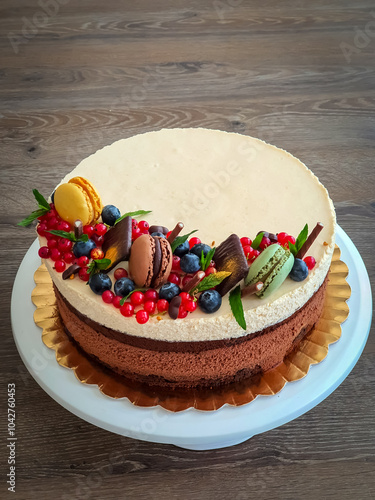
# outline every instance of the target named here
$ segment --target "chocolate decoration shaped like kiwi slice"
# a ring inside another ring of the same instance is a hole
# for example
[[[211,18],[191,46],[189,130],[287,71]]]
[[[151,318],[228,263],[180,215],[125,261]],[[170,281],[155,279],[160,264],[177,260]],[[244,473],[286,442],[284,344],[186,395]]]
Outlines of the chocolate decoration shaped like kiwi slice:
[[[247,260],[242,247],[240,239],[236,234],[232,234],[216,248],[213,258],[214,259],[217,271],[224,271],[232,273],[218,285],[217,284],[216,289],[221,296],[223,296],[227,293],[248,274],[248,267]]]
[[[129,260],[132,241],[132,218],[129,216],[119,222],[105,233],[102,248],[106,259],[111,259],[111,264],[104,272],[108,272],[116,266],[119,262]]]

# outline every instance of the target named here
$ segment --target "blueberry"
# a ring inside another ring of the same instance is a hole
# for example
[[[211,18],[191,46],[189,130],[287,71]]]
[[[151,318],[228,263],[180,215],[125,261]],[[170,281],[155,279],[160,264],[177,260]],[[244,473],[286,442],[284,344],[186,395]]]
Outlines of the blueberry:
[[[98,295],[102,295],[103,292],[107,290],[111,290],[112,286],[112,282],[110,278],[107,274],[103,273],[96,273],[98,274],[93,274],[89,279],[89,285],[92,291]]]
[[[159,232],[155,232],[151,233],[151,236],[154,236],[152,237],[156,236],[165,238],[166,237],[163,233]]]
[[[201,256],[202,250],[205,258],[206,257],[208,252],[212,249],[211,248],[209,245],[201,243],[194,245],[191,250],[192,253],[196,255],[200,258]]]
[[[170,282],[166,282],[159,290],[159,298],[167,300],[169,302],[176,296],[180,294],[181,292],[180,288],[175,284]]]
[[[135,289],[135,283],[130,278],[124,277],[116,281],[114,285],[114,291],[115,295],[118,295],[122,297],[126,296]]]
[[[178,256],[181,257],[187,253],[188,253],[190,248],[189,243],[187,240],[186,241],[178,246],[177,247],[174,251],[173,253]]]
[[[200,258],[196,255],[192,253],[188,253],[181,257],[180,264],[181,270],[185,273],[193,273],[197,272],[200,268]]]
[[[104,223],[110,226],[114,226],[116,221],[121,215],[119,209],[113,205],[107,205],[103,208],[101,216],[103,223]]]
[[[198,304],[202,311],[206,313],[213,313],[217,311],[221,307],[222,299],[221,295],[215,290],[211,289],[205,291],[200,295],[198,300]]]
[[[302,281],[306,279],[308,275],[308,268],[306,264],[303,260],[296,258],[292,269],[289,275],[289,277],[293,280],[298,282]]]
[[[76,258],[78,258],[82,256],[85,256],[90,257],[91,250],[92,250],[97,247],[94,241],[89,239],[89,240],[85,242],[83,241],[79,241],[74,244],[73,249],[73,253]]]

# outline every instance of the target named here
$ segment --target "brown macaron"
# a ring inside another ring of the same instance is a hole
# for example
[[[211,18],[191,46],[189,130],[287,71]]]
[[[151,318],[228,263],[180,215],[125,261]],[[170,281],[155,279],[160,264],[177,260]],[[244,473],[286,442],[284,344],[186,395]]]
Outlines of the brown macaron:
[[[169,243],[165,238],[157,236],[153,237],[148,234],[143,234],[134,241],[131,248],[131,252],[129,262],[129,274],[131,278],[139,288],[158,288],[167,281],[171,271],[173,255],[171,247]]]

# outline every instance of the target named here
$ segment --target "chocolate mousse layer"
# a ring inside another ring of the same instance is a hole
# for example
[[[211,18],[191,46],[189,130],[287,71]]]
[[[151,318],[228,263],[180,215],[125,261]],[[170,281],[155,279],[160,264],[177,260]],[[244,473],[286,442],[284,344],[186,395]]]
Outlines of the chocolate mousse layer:
[[[298,344],[320,319],[322,313],[327,282],[327,277],[321,287],[301,309],[284,321],[258,332],[241,338],[203,342],[172,342],[158,341],[131,336],[105,328],[80,314],[69,304],[62,297],[56,289],[57,303],[63,323],[68,333],[86,353],[114,371],[131,379],[151,385],[174,387],[190,387],[219,385],[241,380],[257,373],[264,372],[278,365]]]

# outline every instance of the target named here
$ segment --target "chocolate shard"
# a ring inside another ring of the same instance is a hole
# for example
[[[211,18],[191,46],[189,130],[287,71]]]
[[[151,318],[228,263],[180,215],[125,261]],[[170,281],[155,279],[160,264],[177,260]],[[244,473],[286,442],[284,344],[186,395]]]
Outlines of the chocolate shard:
[[[77,264],[73,264],[65,270],[62,274],[62,279],[65,280],[69,278],[72,274],[77,274],[80,268],[81,267]]]
[[[116,266],[119,262],[129,260],[132,241],[131,239],[132,235],[132,218],[129,216],[119,222],[104,235],[104,241],[102,247],[106,259],[111,259],[111,264],[104,272],[108,272]]]
[[[168,228],[163,226],[157,225],[151,225],[149,229],[149,233],[151,234],[154,232],[159,232],[165,235],[169,232]]]
[[[180,295],[176,295],[178,296],[173,297],[169,305],[168,312],[170,317],[174,320],[175,320],[178,318],[179,310],[180,304],[181,306],[182,299]]]
[[[236,234],[232,234],[223,242],[217,247],[213,258],[215,262],[217,271],[226,271],[232,273],[215,288],[222,297],[227,293],[248,274],[248,267],[247,260],[245,255],[239,238]]]

